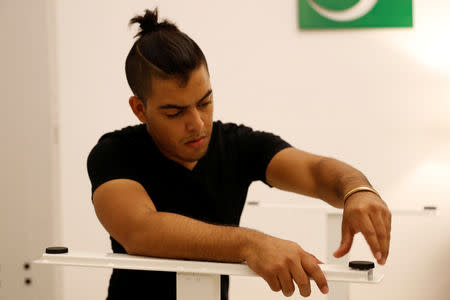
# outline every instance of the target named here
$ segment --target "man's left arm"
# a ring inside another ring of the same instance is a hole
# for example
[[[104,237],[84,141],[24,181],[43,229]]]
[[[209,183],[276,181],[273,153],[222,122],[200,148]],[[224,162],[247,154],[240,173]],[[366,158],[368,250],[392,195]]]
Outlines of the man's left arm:
[[[361,191],[354,193],[348,197],[344,204],[344,195],[349,191],[358,187],[372,187],[368,180],[361,172],[347,164],[332,158],[316,155],[293,148],[286,148],[275,155],[270,162],[266,170],[266,179],[267,183],[279,189],[305,195],[323,200],[336,208],[344,208],[342,227],[342,238],[340,248],[334,253],[334,257],[341,257],[350,251],[353,240],[353,236],[360,231],[368,243],[374,256],[380,265],[385,263],[389,252],[391,224],[391,214],[385,202],[375,193],[368,191]]]

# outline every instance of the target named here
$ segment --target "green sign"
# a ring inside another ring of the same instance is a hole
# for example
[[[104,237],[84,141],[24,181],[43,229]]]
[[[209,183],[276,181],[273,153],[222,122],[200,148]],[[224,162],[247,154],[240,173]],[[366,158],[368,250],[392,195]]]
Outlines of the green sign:
[[[332,28],[352,28],[375,27],[413,27],[412,6],[412,0],[299,0],[299,16],[300,28],[307,29]]]

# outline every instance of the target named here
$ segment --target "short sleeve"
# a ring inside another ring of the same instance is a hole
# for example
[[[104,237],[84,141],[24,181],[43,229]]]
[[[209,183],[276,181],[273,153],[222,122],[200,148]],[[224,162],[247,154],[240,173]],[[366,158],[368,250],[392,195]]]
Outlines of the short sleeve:
[[[102,138],[91,151],[87,160],[87,168],[92,187],[92,194],[97,187],[106,182],[115,179],[127,179],[138,180],[138,175],[134,167],[133,158],[133,154],[129,153],[125,144],[118,139],[110,138]]]
[[[271,187],[266,180],[266,169],[272,158],[280,151],[291,146],[290,144],[278,136],[269,132],[259,131],[255,131],[251,128],[241,125],[237,127],[236,134],[236,143],[238,148],[238,152],[240,167],[240,169],[248,181],[254,181],[259,180]]]

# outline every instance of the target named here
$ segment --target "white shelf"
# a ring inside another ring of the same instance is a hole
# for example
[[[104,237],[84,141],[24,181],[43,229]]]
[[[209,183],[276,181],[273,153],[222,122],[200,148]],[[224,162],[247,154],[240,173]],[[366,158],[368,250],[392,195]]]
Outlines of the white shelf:
[[[251,207],[270,208],[276,208],[297,209],[301,209],[305,211],[318,212],[322,212],[328,215],[342,215],[343,210],[335,208],[330,206],[322,207],[309,207],[304,205],[300,203],[285,203],[266,202],[250,201],[246,204]],[[416,216],[435,216],[439,215],[438,207],[422,207],[424,208],[408,209],[400,209],[392,208],[391,211],[393,215]]]

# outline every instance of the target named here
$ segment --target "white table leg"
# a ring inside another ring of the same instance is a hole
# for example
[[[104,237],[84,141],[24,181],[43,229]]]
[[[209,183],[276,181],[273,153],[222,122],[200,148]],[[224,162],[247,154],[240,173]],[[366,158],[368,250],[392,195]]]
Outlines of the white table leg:
[[[221,280],[220,275],[214,274],[210,274],[188,273],[177,272],[177,300],[220,300],[221,292]]]
[[[338,259],[333,256],[334,251],[339,247],[341,239],[342,214],[336,214],[328,213],[327,216],[327,264],[348,264],[348,254]],[[329,282],[329,287],[328,300],[349,300],[349,284],[341,282],[337,283],[333,282]]]

